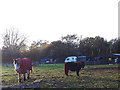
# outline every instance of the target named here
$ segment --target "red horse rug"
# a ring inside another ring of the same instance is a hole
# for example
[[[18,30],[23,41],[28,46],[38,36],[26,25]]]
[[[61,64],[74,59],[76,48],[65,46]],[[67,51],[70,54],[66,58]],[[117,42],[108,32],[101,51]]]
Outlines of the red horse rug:
[[[26,80],[25,76],[26,78],[25,74],[27,73],[28,75],[27,79],[28,78],[29,80],[30,71],[32,74],[32,63],[29,58],[16,58],[18,59],[14,59],[14,63],[13,61],[16,72],[17,71],[19,78],[19,82],[21,82],[21,74],[23,74],[24,76],[24,81]]]

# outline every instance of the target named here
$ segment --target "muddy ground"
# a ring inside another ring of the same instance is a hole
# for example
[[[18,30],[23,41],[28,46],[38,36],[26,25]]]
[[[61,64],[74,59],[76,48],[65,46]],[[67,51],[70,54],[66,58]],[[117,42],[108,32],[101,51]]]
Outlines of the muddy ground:
[[[107,73],[113,74],[112,71],[117,70],[118,70],[118,74],[120,74],[119,69],[120,71],[120,67],[107,67],[103,68],[93,68],[89,69],[89,68],[81,70],[83,71],[79,73],[82,75],[87,75],[94,76],[95,74],[98,75],[96,74],[101,73],[105,71],[109,71]],[[45,82],[47,82],[43,80],[47,79],[47,77],[45,76],[43,77],[42,77],[40,81],[38,80],[40,82],[34,82],[33,84],[19,85],[7,86],[1,88],[4,90],[5,89],[9,89],[7,90],[11,89],[13,90],[14,89],[20,89],[33,88],[40,88],[41,81]],[[62,77],[58,77],[60,76],[56,77],[52,76],[53,77],[48,77],[51,78],[50,84],[51,83],[52,83],[53,80],[56,85],[58,83],[56,82],[61,83],[57,81],[59,81],[58,79],[61,78],[59,79],[64,78],[62,79],[66,78],[65,75]],[[10,76],[16,76],[16,74],[12,74],[14,75],[9,75]],[[116,82],[120,82],[120,78],[119,80],[114,81]],[[71,77],[75,77],[73,75],[69,75]],[[3,76],[7,76],[7,75],[3,75]],[[70,74],[73,72],[68,73]],[[80,80],[82,80],[81,77]],[[38,77],[40,76],[39,74]],[[55,79],[57,78],[57,80]]]

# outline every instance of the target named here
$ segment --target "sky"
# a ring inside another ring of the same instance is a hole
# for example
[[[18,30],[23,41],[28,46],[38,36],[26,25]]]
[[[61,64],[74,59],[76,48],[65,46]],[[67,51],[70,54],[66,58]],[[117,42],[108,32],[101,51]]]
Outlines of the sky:
[[[82,34],[82,38],[100,36],[109,41],[109,40],[114,39],[118,37],[118,1],[120,0],[0,0],[0,47],[1,47],[3,43],[2,38],[3,33],[5,33],[6,29],[15,28],[22,34],[23,34],[27,37],[29,45],[32,41],[43,40],[47,40],[51,42],[54,41],[61,39],[61,36],[65,36],[69,34],[72,35],[72,34],[76,34],[80,37]]]

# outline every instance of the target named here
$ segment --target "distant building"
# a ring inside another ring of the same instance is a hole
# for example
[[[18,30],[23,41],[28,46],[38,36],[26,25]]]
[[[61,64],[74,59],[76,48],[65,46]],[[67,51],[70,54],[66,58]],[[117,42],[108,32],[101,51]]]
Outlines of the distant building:
[[[40,60],[41,64],[49,64],[54,63],[54,60],[52,59],[42,59]]]

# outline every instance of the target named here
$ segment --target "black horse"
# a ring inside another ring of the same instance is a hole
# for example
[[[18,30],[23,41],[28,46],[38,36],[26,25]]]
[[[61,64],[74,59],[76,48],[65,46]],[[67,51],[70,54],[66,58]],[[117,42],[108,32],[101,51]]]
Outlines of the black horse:
[[[84,68],[85,64],[83,61],[80,61],[76,62],[69,62],[65,63],[64,68],[64,72],[68,77],[68,72],[69,70],[74,71],[76,71],[77,76],[79,76],[79,70],[80,72],[81,68]]]

